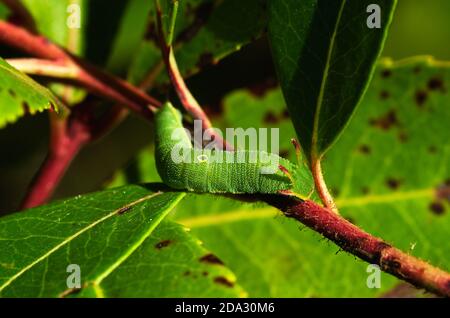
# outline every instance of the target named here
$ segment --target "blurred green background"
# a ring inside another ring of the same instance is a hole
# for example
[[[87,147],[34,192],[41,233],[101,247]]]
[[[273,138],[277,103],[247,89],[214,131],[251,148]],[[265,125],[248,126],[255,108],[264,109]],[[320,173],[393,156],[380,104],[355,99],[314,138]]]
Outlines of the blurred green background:
[[[387,41],[385,46],[384,55],[398,59],[408,57],[414,55],[432,55],[439,59],[450,60],[450,1],[446,0],[399,0],[397,9]]]
[[[416,55],[432,55],[441,60],[450,60],[450,0],[400,0],[383,55],[396,59],[400,59]],[[99,189],[117,169],[123,166],[151,139],[152,126],[132,116],[110,135],[95,144],[88,147],[78,156],[63,181],[56,194],[57,198],[66,197]],[[46,114],[42,114],[38,116],[25,118],[16,123],[0,131],[0,215],[16,210],[32,177],[45,157],[48,131]],[[238,87],[263,81],[274,76],[268,45],[264,39],[244,48],[240,52],[223,60],[218,66],[193,77],[189,83],[194,93],[202,103],[212,105],[230,91]],[[242,75],[237,80],[235,76],[237,69]]]

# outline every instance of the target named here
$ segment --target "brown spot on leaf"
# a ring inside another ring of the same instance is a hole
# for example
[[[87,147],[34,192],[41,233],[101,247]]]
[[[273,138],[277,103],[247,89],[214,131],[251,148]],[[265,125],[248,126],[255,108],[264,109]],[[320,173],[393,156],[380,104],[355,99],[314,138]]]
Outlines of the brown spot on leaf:
[[[155,245],[155,248],[159,249],[159,250],[163,248],[167,247],[174,242],[170,241],[172,240],[164,240],[162,241],[161,241]]]
[[[339,196],[340,190],[337,188],[332,188],[331,191],[334,197],[335,195],[335,197]]]
[[[206,277],[207,275],[208,277],[209,273],[205,271],[201,273],[203,274],[202,275]]]
[[[405,143],[408,139],[408,134],[407,136],[406,132],[403,131],[398,134],[398,138],[401,143]]]
[[[234,287],[234,283],[230,281],[225,277],[221,276],[214,278],[214,282],[216,283],[227,287],[230,288]]]
[[[192,23],[186,28],[181,32],[177,38],[177,42],[187,42],[191,40],[201,29],[203,25],[207,22],[214,8],[214,1],[207,1],[198,6],[194,11],[191,6],[188,11],[189,14],[194,14],[194,18]]]
[[[289,155],[289,150],[285,149],[281,149],[283,150],[280,150],[279,155],[284,158],[287,158]]]
[[[426,91],[422,90],[417,90],[415,94],[415,100],[418,107],[422,107],[426,101],[428,97],[428,93]]]
[[[419,66],[415,66],[417,67],[414,67],[413,72],[415,74],[419,74],[421,72],[421,68]]]
[[[401,185],[401,181],[398,179],[393,178],[389,178],[386,180],[386,184],[390,189],[395,190],[397,190],[400,186]]]
[[[285,109],[282,114],[282,118],[285,119],[290,119],[290,115],[288,110],[286,109]]]
[[[185,271],[183,274],[183,276],[190,276],[191,274],[191,272],[189,271]]]
[[[200,258],[200,262],[202,262],[210,264],[224,265],[224,263],[216,256],[210,253],[211,254],[207,254]]]
[[[433,146],[429,146],[428,148],[428,152],[431,154],[436,154],[437,152],[437,147],[432,145]]]
[[[127,206],[120,208],[117,212],[118,215],[121,215],[127,212],[127,211],[131,210],[132,207],[130,206]]]
[[[397,117],[397,116],[394,110],[391,110],[382,116],[376,119],[371,119],[369,122],[371,125],[382,129],[383,130],[389,130],[390,128],[399,124]]]
[[[431,203],[430,202],[429,208],[432,213],[436,215],[440,215],[444,214],[445,210],[445,208],[442,202],[435,201]]]
[[[22,102],[22,107],[24,111],[24,114],[30,114],[30,108],[29,104],[25,101]]]
[[[381,74],[382,78],[387,78],[391,76],[392,75],[392,71],[390,69],[386,69],[382,71]]]
[[[434,77],[429,80],[427,85],[430,90],[433,91],[438,91],[445,92],[444,83],[442,79],[437,77]]]
[[[370,189],[366,186],[365,186],[361,188],[361,192],[365,195],[369,194],[370,193]]]
[[[380,93],[380,98],[383,100],[385,100],[389,98],[390,97],[390,93],[387,91],[386,90],[382,90]]]
[[[443,184],[436,188],[436,198],[439,200],[445,200],[449,202],[450,204],[450,184],[446,183]]]
[[[371,153],[371,149],[368,144],[364,144],[359,146],[358,151],[363,154],[369,154]]]
[[[10,89],[8,89],[8,94],[14,98],[16,97],[16,94],[14,90]]]
[[[279,120],[275,114],[271,111],[268,111],[265,115],[263,121],[267,124],[275,124],[279,122]]]

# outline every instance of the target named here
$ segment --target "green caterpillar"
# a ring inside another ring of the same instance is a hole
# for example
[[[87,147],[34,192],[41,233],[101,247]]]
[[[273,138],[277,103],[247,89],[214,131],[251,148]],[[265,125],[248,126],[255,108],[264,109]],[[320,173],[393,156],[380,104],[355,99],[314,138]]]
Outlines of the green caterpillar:
[[[175,189],[206,193],[231,193],[235,194],[266,193],[280,193],[291,194],[301,197],[298,193],[305,192],[304,189],[299,189],[300,192],[295,193],[294,188],[297,178],[308,178],[303,169],[298,169],[298,166],[275,154],[259,151],[222,151],[211,149],[198,149],[193,147],[187,131],[183,129],[181,114],[171,104],[167,103],[156,113],[156,148],[155,153],[157,170],[164,183]],[[181,162],[173,159],[174,152],[180,154]],[[262,171],[274,171],[271,173],[262,173]]]

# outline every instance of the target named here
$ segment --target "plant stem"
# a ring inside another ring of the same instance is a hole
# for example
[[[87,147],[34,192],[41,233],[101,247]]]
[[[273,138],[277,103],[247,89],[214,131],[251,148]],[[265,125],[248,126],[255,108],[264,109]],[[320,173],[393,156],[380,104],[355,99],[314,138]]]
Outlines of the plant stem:
[[[329,209],[335,213],[335,214],[339,214],[338,210],[333,198],[328,189],[325,180],[324,181],[321,165],[321,160],[319,159],[312,160],[311,170],[313,175],[315,186],[321,200],[325,207]]]
[[[152,118],[152,112],[162,104],[139,89],[120,79],[113,76],[74,56],[42,37],[30,33],[22,28],[0,20],[0,42],[9,45],[40,59],[49,60],[44,63],[38,64],[34,66],[34,71],[38,71],[39,66],[44,66],[48,69],[51,62],[59,62],[58,66],[64,65],[72,70],[76,68],[78,72],[74,78],[73,71],[69,72],[69,78],[94,93],[115,102],[119,103],[128,107],[132,110],[148,118]],[[45,75],[44,71],[45,69],[41,67],[41,75]],[[27,66],[31,68],[29,59]]]
[[[22,209],[31,208],[45,203],[52,195],[57,185],[62,178],[71,162],[82,147],[89,141],[90,137],[89,132],[83,123],[75,120],[71,123],[70,128],[67,118],[61,119],[55,114],[51,114],[51,132],[49,150],[48,154],[44,162],[35,178],[29,188],[30,189],[25,198],[21,206]]]
[[[311,201],[301,201],[294,198],[283,196],[267,196],[262,199],[269,204],[281,210],[287,217],[292,218],[302,223],[332,241],[342,249],[352,254],[369,263],[379,265],[380,269],[414,285],[441,296],[450,297],[450,274],[427,263],[403,252],[380,239],[365,232],[364,231],[330,210],[322,207]]]
[[[12,15],[11,19],[17,24],[21,25],[30,31],[30,32],[35,33],[37,32],[37,28],[34,20],[32,16],[24,6],[20,0],[0,0],[11,10],[12,14]]]
[[[16,58],[12,59],[5,59],[10,65],[24,73],[31,75],[46,76],[55,78],[72,79],[76,79],[79,73],[78,68],[70,64],[63,61],[54,61],[41,59],[29,58]]]
[[[173,0],[172,2],[172,6],[170,16],[170,23],[168,31],[167,40],[167,44],[168,46],[172,46],[175,30],[176,20],[178,12],[179,3],[178,0]]]
[[[233,150],[233,146],[223,139],[222,136],[215,131],[210,120],[188,88],[178,67],[172,47],[171,42],[167,41],[164,32],[162,24],[162,13],[158,1],[156,1],[157,13],[157,21],[160,44],[163,58],[170,80],[183,106],[186,110],[189,113],[196,119],[201,120],[203,130],[209,130],[210,133],[214,140],[224,148],[231,151]],[[176,17],[177,9],[175,8],[178,3],[179,2],[175,1],[170,20],[171,23],[169,32],[173,33]]]

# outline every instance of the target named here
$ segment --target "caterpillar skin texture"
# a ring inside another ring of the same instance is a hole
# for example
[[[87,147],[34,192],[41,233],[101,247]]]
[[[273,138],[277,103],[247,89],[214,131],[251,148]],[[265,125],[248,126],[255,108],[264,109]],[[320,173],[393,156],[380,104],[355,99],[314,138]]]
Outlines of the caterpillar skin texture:
[[[292,180],[285,175],[279,168],[279,164],[286,168],[288,172],[295,172],[299,170],[296,165],[278,155],[265,153],[271,160],[262,162],[258,159],[249,163],[249,157],[262,152],[238,151],[233,152],[194,148],[188,134],[185,132],[178,135],[178,140],[172,140],[172,133],[177,129],[183,128],[181,114],[171,104],[167,103],[156,113],[156,149],[155,153],[157,170],[164,183],[175,189],[207,193],[276,193],[293,189]],[[192,160],[188,163],[184,162],[176,163],[172,160],[171,152],[177,144],[179,148],[181,143],[183,149]],[[207,162],[211,156],[219,156],[224,159],[223,162]],[[269,167],[276,173],[268,174],[262,174],[260,169]],[[226,156],[231,156],[234,160],[226,162]],[[244,156],[245,160],[238,162],[239,156]],[[207,160],[198,160],[199,157]]]

